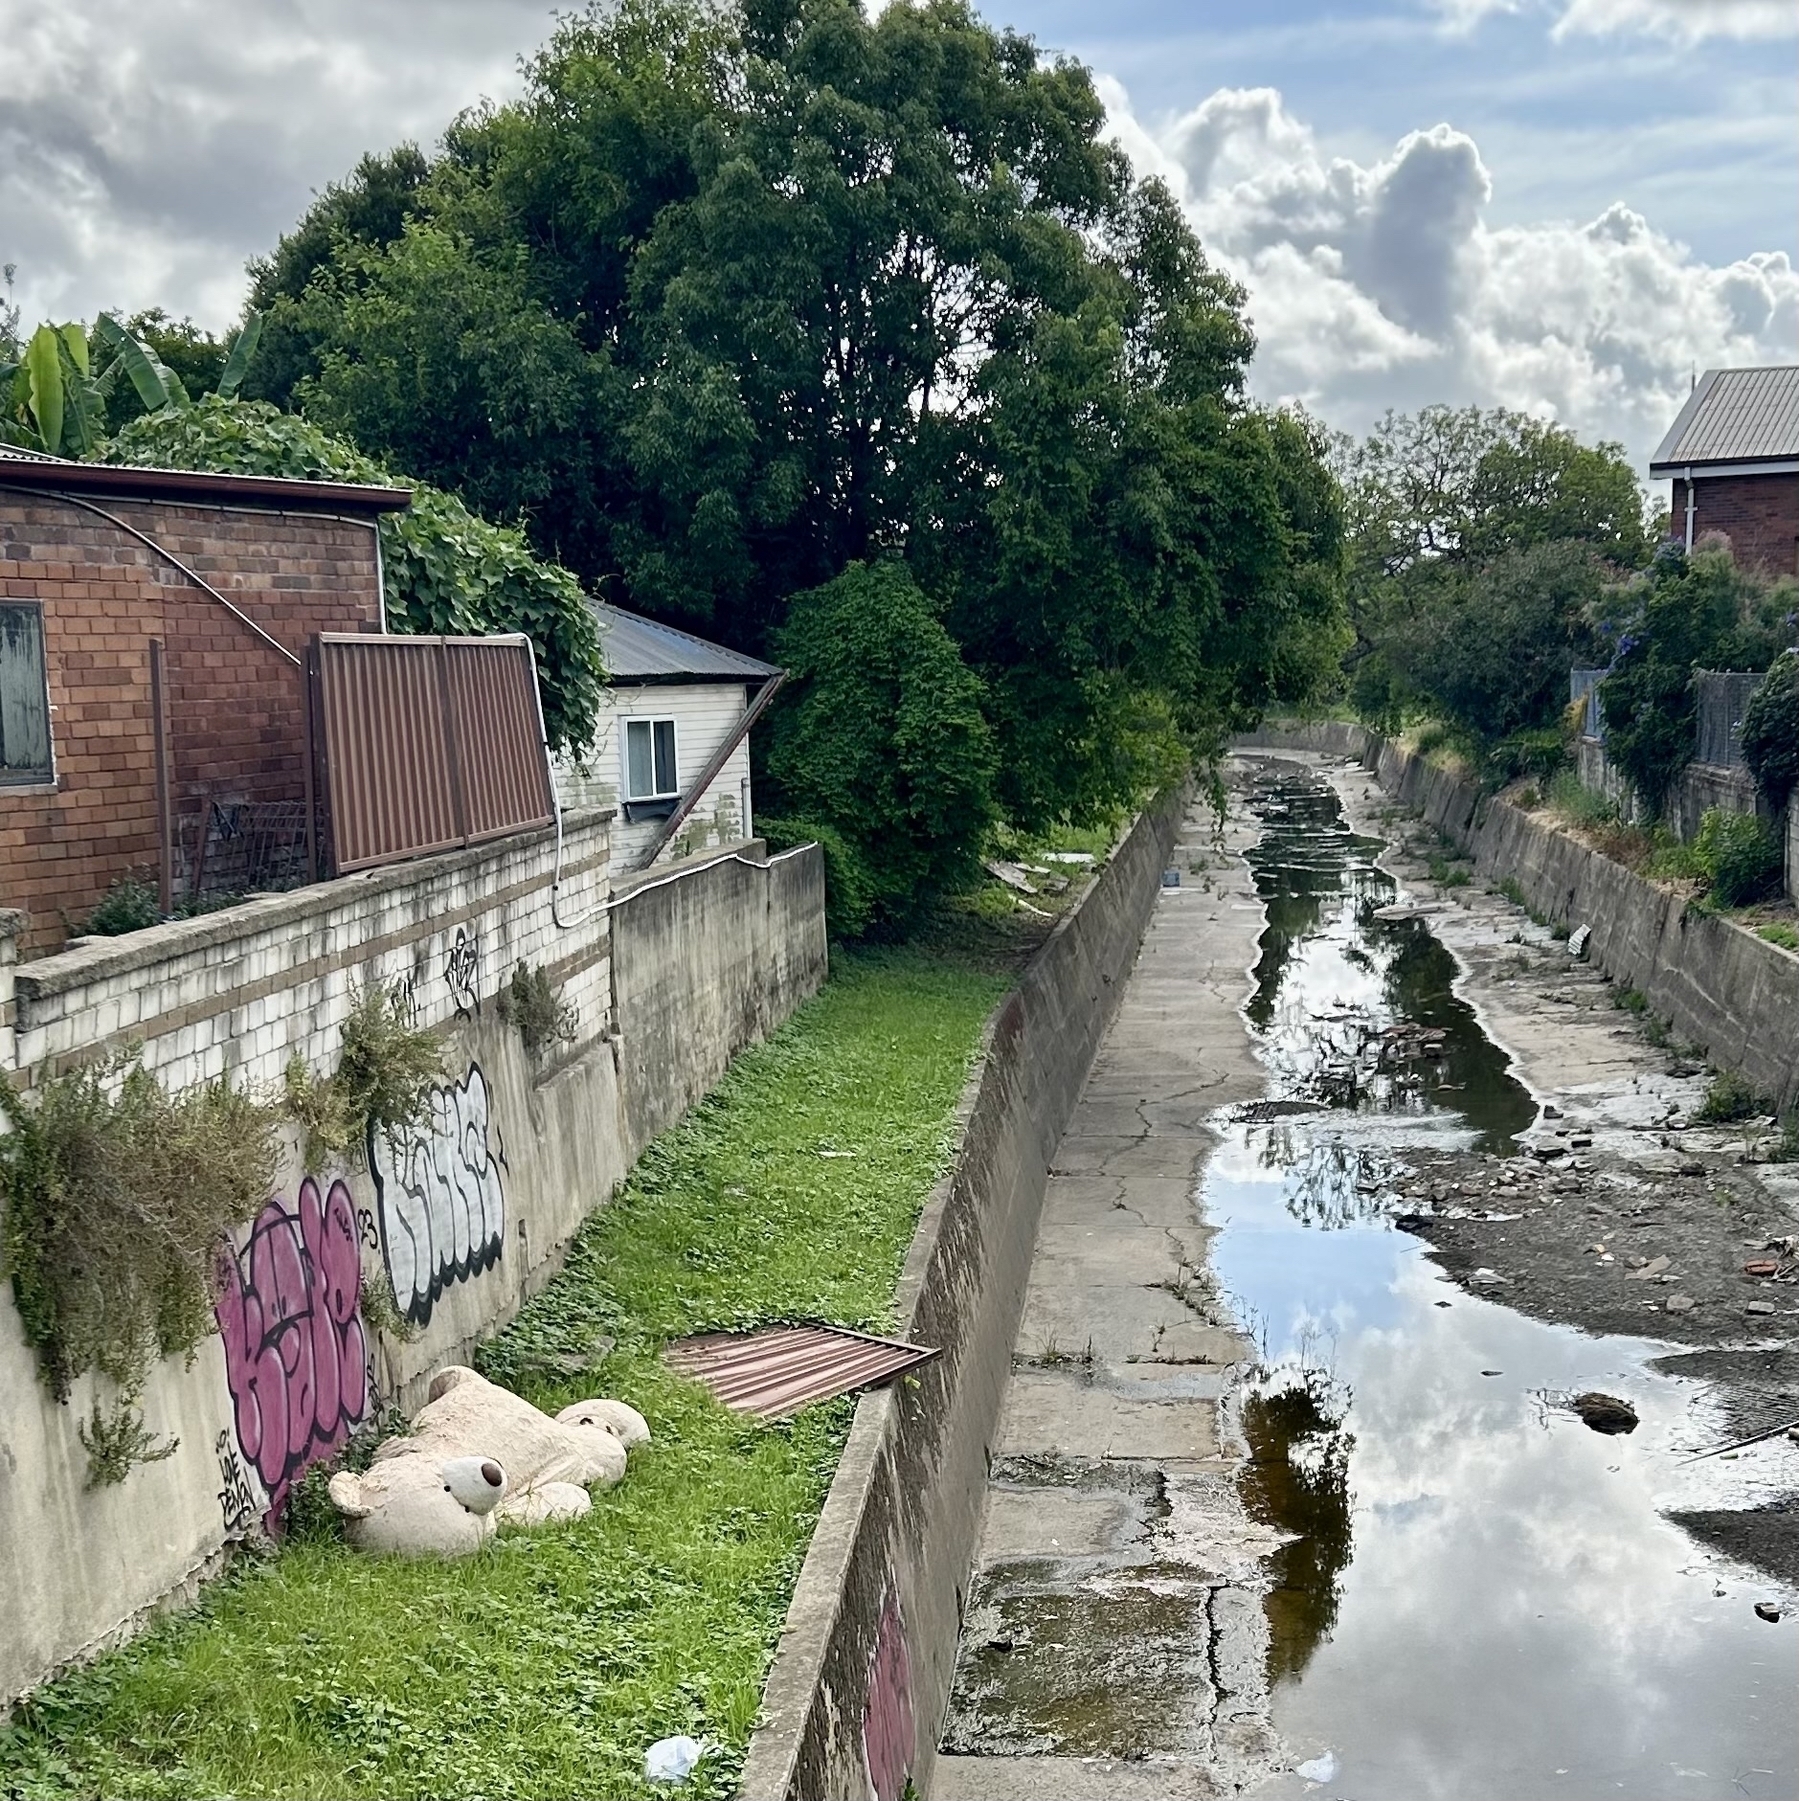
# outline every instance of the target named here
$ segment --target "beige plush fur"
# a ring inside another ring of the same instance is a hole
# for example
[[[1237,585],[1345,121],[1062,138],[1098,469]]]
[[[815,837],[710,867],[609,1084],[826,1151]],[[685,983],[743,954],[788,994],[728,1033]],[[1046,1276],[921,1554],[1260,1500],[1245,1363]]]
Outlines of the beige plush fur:
[[[649,1430],[641,1415],[624,1403],[597,1399],[573,1405],[554,1419],[465,1366],[452,1366],[437,1373],[410,1432],[382,1443],[365,1475],[341,1473],[330,1481],[330,1497],[346,1517],[348,1538],[360,1548],[405,1554],[459,1554],[479,1548],[500,1522],[534,1525],[583,1516],[590,1508],[589,1485],[611,1486],[625,1474],[627,1446],[648,1442]]]

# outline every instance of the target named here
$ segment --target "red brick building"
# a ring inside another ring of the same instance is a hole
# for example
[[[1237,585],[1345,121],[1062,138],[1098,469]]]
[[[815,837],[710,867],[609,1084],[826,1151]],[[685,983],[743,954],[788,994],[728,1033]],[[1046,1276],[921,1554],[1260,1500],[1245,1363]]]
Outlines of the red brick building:
[[[406,490],[67,463],[0,451],[0,907],[26,911],[25,954],[52,949],[118,878],[185,881],[208,842],[209,825],[243,803],[301,803],[305,793],[303,651],[314,633],[383,631],[378,516],[409,503]]]
[[[1672,481],[1671,532],[1690,547],[1709,531],[1726,534],[1739,563],[1787,574],[1799,573],[1799,366],[1707,370],[1650,462],[1651,477]]]

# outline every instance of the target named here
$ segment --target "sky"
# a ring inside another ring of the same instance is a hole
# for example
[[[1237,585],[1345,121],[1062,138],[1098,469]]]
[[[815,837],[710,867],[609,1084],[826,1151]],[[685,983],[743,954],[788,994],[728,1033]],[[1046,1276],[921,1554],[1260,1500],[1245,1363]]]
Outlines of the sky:
[[[1799,4],[1794,0],[1009,0],[986,0],[984,14],[1095,70],[1116,140],[1178,194],[1212,258],[1244,283],[1259,346],[1250,381],[1258,399],[1301,402],[1335,429],[1363,433],[1384,413],[1436,401],[1514,407],[1623,444],[1642,467],[1699,370],[1712,365],[1799,360]],[[460,108],[520,90],[519,62],[549,34],[553,8],[526,0],[0,0],[0,262],[16,265],[14,297],[27,322],[159,305],[219,330],[242,306],[245,266],[363,153],[409,138],[429,146]]]

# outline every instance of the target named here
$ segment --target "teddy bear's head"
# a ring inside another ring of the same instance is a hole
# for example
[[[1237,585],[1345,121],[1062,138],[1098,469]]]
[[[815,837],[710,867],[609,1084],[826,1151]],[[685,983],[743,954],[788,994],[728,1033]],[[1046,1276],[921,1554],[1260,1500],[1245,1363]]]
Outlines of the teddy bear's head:
[[[649,1442],[651,1432],[643,1415],[624,1402],[610,1399],[591,1399],[571,1404],[556,1415],[557,1420],[566,1424],[605,1432],[627,1449]]]
[[[396,1458],[374,1465],[367,1473],[338,1472],[327,1485],[331,1500],[345,1518],[347,1538],[360,1549],[409,1555],[459,1555],[478,1548],[495,1532],[494,1512],[507,1493],[505,1469],[492,1458],[469,1456],[440,1460],[423,1457]]]

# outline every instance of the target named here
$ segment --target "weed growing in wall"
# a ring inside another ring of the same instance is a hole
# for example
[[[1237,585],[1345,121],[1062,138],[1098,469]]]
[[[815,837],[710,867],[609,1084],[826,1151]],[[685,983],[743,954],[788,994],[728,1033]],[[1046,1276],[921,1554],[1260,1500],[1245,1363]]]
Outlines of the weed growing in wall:
[[[519,1032],[529,1056],[538,1058],[559,1042],[572,1042],[577,1035],[578,1017],[573,1006],[564,1001],[545,969],[521,961],[515,968],[509,985],[501,992],[498,1004],[502,1014]]]
[[[305,1160],[310,1168],[362,1152],[373,1129],[396,1131],[417,1120],[431,1086],[443,1077],[442,1048],[435,1034],[410,1022],[395,999],[384,989],[371,987],[357,995],[342,1029],[342,1049],[338,1069],[329,1077],[319,1077],[297,1052],[289,1062],[284,1079],[285,1112],[302,1128]]]
[[[0,1251],[27,1338],[56,1397],[66,1402],[76,1379],[92,1370],[109,1379],[118,1391],[109,1410],[97,1406],[82,1434],[95,1484],[120,1480],[132,1465],[172,1451],[151,1447],[136,1409],[151,1367],[161,1355],[192,1351],[213,1326],[208,1272],[215,1244],[262,1205],[274,1178],[279,1143],[271,1111],[222,1079],[172,1097],[132,1053],[60,1075],[44,1074],[26,1095],[0,1077],[0,1106],[12,1130],[0,1139]]]

